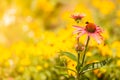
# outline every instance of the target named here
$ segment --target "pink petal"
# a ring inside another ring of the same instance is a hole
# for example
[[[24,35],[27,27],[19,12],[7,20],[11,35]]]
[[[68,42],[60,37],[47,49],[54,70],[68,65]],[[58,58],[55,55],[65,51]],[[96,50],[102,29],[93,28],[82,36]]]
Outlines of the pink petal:
[[[72,33],[74,34],[79,33],[83,33],[81,32],[85,31],[83,27],[76,26],[72,26],[78,30],[76,30]]]
[[[92,36],[97,42],[99,45],[102,41],[102,38],[100,34],[96,33],[89,35]]]
[[[82,32],[78,34],[77,38],[81,37],[82,35],[86,34],[86,31],[82,31]]]
[[[103,38],[101,34],[99,33],[97,33],[100,39],[103,40]]]
[[[72,33],[75,34],[82,32],[79,30],[76,30]]]
[[[100,27],[96,27],[96,32],[103,32],[103,31]]]
[[[83,30],[84,28],[84,27],[73,25],[73,28],[80,30]]]

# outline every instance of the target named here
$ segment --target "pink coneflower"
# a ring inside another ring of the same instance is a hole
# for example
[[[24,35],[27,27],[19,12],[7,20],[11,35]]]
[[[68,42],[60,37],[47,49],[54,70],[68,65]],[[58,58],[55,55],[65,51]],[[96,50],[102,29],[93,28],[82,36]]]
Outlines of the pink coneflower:
[[[85,17],[85,14],[75,13],[71,15],[71,19],[72,17],[76,22],[76,20],[80,20]]]
[[[72,26],[77,29],[74,33],[77,33],[78,34],[77,38],[81,37],[82,35],[86,34],[90,37],[92,37],[96,40],[99,45],[103,39],[103,36],[102,38],[101,34],[103,31],[101,28],[93,23],[91,23],[87,22],[85,27],[75,26],[76,25]]]

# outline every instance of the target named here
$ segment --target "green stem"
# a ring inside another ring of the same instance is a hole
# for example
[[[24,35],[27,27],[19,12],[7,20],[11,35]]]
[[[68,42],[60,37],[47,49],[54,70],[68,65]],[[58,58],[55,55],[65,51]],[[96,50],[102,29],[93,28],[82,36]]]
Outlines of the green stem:
[[[77,58],[78,56],[77,61],[77,80],[80,80],[80,76],[79,72],[80,70],[79,65],[80,67],[80,51],[78,49],[77,54],[78,54]],[[77,38],[77,42],[78,48],[80,46],[79,43],[79,38]]]
[[[80,67],[79,69],[80,63],[80,51],[78,51],[78,56],[77,69],[77,80],[80,80],[80,73],[79,75]]]
[[[82,62],[82,66],[83,66],[85,58],[88,45],[90,38],[88,35],[86,45],[85,44],[85,49],[83,55]]]

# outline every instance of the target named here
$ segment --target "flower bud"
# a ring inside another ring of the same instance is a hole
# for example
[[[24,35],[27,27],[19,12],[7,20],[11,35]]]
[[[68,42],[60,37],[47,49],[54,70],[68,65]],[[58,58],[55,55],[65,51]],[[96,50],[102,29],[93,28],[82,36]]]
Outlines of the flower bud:
[[[84,46],[83,45],[79,45],[77,43],[75,47],[76,51],[83,51],[84,50]]]

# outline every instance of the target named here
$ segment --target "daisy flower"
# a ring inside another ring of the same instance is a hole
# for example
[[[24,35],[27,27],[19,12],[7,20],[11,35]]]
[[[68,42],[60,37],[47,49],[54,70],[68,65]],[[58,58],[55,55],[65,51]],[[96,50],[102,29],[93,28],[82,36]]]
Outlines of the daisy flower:
[[[78,34],[77,38],[81,37],[82,35],[86,34],[90,37],[93,37],[97,42],[99,45],[103,40],[103,36],[102,38],[101,34],[103,31],[100,27],[93,23],[86,22],[86,26],[84,27],[74,25],[73,27],[77,29],[73,32]]]

